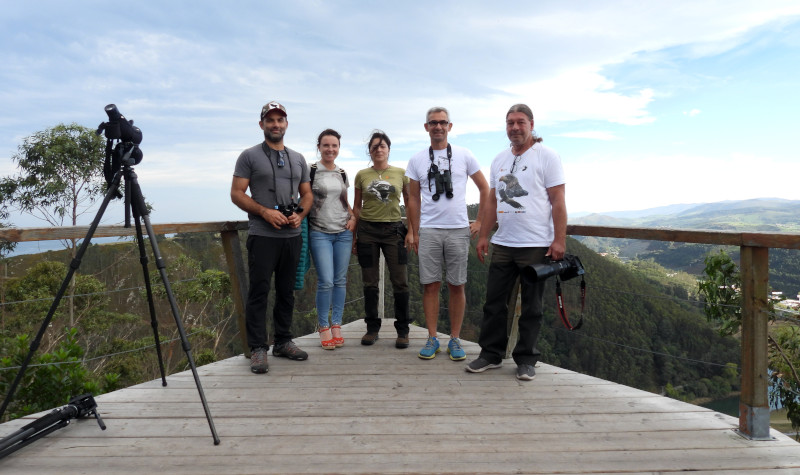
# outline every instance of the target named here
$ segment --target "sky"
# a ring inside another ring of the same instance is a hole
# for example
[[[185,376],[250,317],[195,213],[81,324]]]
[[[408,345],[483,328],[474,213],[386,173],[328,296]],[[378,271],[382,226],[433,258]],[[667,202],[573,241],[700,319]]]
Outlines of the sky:
[[[302,153],[310,163],[317,160],[316,137],[328,126],[343,134],[338,162],[351,176],[369,165],[365,142],[373,128],[385,130],[392,140],[390,163],[403,168],[412,155],[430,144],[423,126],[427,109],[434,106],[448,107],[453,125],[449,142],[472,149],[488,178],[491,160],[510,143],[505,133],[505,115],[511,105],[524,102],[534,110],[536,133],[561,156],[566,176],[566,202],[570,215],[766,197],[800,200],[800,161],[793,143],[800,101],[800,1],[533,1],[268,1],[34,1],[0,1],[0,177],[16,174],[13,156],[25,137],[60,123],[76,123],[94,128],[107,118],[103,107],[112,102],[142,130],[144,159],[135,169],[146,200],[153,205],[152,223],[245,220],[247,215],[232,204],[229,195],[233,168],[240,151],[264,140],[258,122],[261,106],[274,99],[289,111],[285,145]],[[118,201],[104,215],[103,224],[120,224],[125,216]],[[8,221],[19,227],[48,226],[27,216],[13,214]],[[478,191],[470,182],[467,202],[477,203]],[[95,214],[82,216],[87,225]]]

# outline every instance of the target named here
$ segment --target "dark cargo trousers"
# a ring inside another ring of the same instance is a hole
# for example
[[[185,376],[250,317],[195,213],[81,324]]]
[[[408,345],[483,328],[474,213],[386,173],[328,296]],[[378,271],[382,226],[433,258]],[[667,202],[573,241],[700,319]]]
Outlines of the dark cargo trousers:
[[[493,245],[491,261],[488,275],[486,299],[479,341],[481,348],[480,356],[494,364],[500,363],[505,355],[509,339],[507,327],[509,296],[521,270],[530,265],[542,263],[548,247],[533,247],[517,248],[498,245]],[[521,279],[521,314],[519,320],[519,339],[512,353],[515,363],[535,365],[541,354],[536,346],[538,341],[542,322],[542,306],[544,282],[529,282],[525,279]]]
[[[405,247],[405,239],[406,229],[402,222],[375,222],[359,220],[357,231],[357,248],[358,260],[362,270],[362,279],[364,287],[365,307],[365,321],[368,332],[373,333],[378,332],[381,326],[381,320],[378,315],[378,308],[380,269],[380,253],[382,252],[388,267],[390,280],[393,287],[395,316],[396,320],[394,325],[399,335],[408,335],[410,319],[409,312],[409,293],[407,269],[407,251]]]

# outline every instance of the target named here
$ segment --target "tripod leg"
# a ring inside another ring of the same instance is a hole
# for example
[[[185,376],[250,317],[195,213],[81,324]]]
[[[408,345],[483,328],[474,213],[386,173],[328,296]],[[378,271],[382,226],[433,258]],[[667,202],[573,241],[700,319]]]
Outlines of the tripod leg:
[[[133,209],[136,232],[136,238],[139,249],[140,259],[144,278],[149,310],[151,318],[151,326],[153,330],[154,338],[162,382],[162,386],[167,386],[167,382],[165,376],[165,370],[163,360],[160,340],[158,330],[158,323],[155,310],[151,284],[148,268],[148,260],[143,239],[142,226],[136,209]]]
[[[163,282],[172,313],[179,333],[183,348],[188,360],[210,428],[215,446],[220,443],[202,386],[199,377],[194,359],[191,350],[179,313],[176,301],[171,288],[166,271],[166,266],[159,250],[155,234],[151,225],[142,193],[135,174],[130,168],[126,176],[126,189],[130,188],[132,194],[131,199],[132,208],[141,216],[148,234],[156,264]]]
[[[82,258],[89,246],[91,238],[94,234],[109,203],[116,196],[123,174],[121,169],[114,176],[102,203],[80,247],[71,262],[67,273],[35,338],[31,343],[29,351],[22,363],[18,372],[0,409],[0,419],[3,416],[35,352],[38,348],[45,333],[66,290],[75,272],[79,268]]]

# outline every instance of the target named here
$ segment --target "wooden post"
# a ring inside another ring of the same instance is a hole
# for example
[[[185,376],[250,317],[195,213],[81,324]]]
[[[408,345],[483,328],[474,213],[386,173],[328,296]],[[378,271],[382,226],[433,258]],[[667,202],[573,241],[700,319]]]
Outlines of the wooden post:
[[[504,357],[507,359],[512,357],[513,350],[519,338],[519,330],[518,323],[521,312],[521,287],[520,278],[517,278],[514,284],[508,299],[507,330],[508,339],[506,351]]]
[[[767,294],[768,290],[768,248],[763,247],[741,246],[742,316],[742,382],[739,411],[739,431],[748,438],[756,440],[770,440],[770,412],[768,400],[768,358],[767,354],[768,336]]]
[[[248,289],[246,268],[243,261],[243,257],[239,238],[239,234],[237,230],[221,231],[221,237],[231,282],[231,295],[233,300],[235,312],[241,340],[243,345],[243,352],[246,357],[250,358],[250,350],[247,340],[245,317],[245,306]]]
[[[382,252],[379,250],[379,282],[378,287],[379,291],[378,298],[378,317],[381,319],[385,318],[385,292],[384,294],[385,286],[385,258]]]

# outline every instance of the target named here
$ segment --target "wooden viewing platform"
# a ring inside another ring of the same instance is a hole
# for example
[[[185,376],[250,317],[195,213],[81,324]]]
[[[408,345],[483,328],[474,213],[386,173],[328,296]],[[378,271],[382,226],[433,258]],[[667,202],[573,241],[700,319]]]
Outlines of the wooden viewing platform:
[[[444,351],[430,362],[416,358],[428,332],[412,326],[410,349],[395,350],[393,321],[385,319],[379,342],[369,348],[358,343],[365,329],[363,320],[343,326],[346,346],[335,351],[323,350],[315,333],[294,340],[310,354],[309,361],[297,362],[270,356],[268,375],[252,375],[247,358],[235,357],[197,368],[222,443],[215,447],[191,372],[172,374],[163,388],[160,379],[96,397],[98,409],[109,429],[101,431],[94,419],[81,419],[0,460],[0,474],[157,474],[370,473],[659,473],[689,471],[705,474],[800,474],[800,444],[773,429],[771,441],[752,441],[737,434],[738,419],[707,409],[542,363],[533,382],[516,381],[514,363],[508,359],[502,368],[475,375],[464,371],[465,362],[452,362]],[[42,414],[0,424],[0,437],[11,433]],[[463,342],[469,361],[478,355],[477,343]]]

